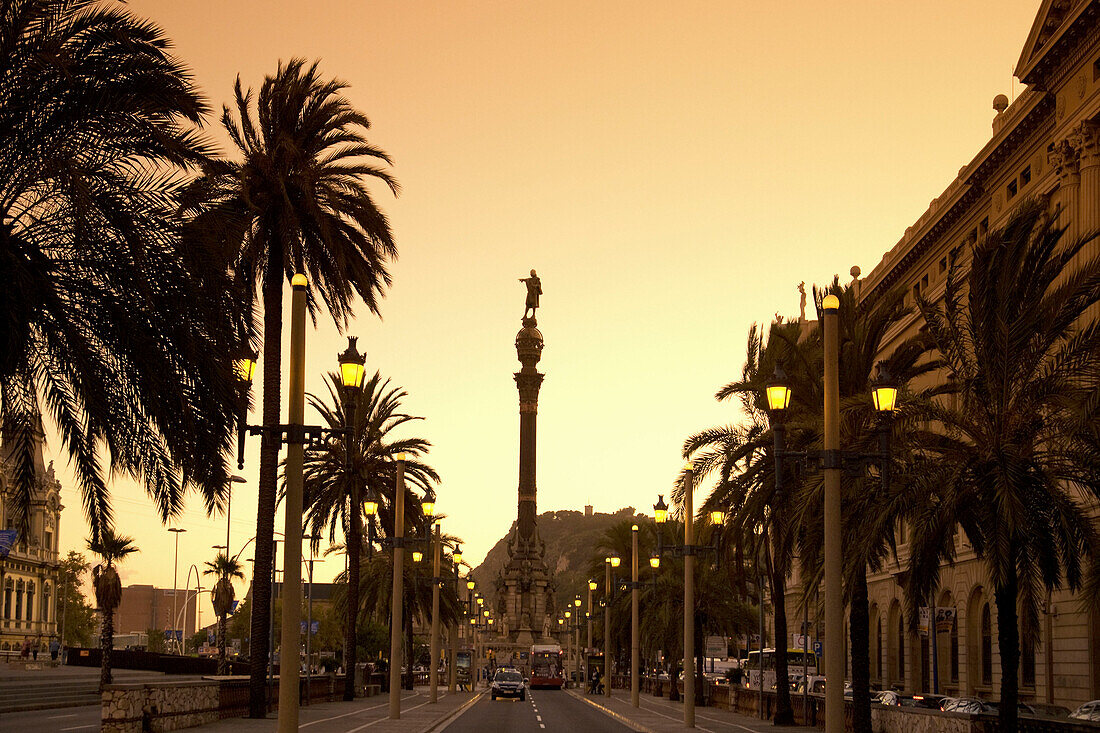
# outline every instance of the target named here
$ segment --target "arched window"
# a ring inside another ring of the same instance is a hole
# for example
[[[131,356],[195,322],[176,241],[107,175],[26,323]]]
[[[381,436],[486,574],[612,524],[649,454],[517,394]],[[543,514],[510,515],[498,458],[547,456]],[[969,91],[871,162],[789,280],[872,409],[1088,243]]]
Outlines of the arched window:
[[[1021,684],[1026,687],[1034,687],[1036,683],[1036,660],[1035,649],[1033,645],[1021,640]]]
[[[24,582],[20,580],[16,582],[15,593],[15,612],[13,618],[16,620],[21,620],[23,616],[22,612],[23,604]]]
[[[881,615],[876,621],[876,635],[875,652],[873,662],[874,665],[873,670],[876,679],[882,680],[882,643],[883,637]]]
[[[905,631],[903,618],[899,615],[897,627],[897,678],[904,686],[905,680]]]
[[[982,683],[986,685],[992,684],[992,632],[991,615],[989,603],[983,605],[981,613],[981,626],[980,630],[981,638],[981,675]]]
[[[34,620],[34,606],[35,584],[32,582],[28,581],[27,586],[26,617],[28,621]]]
[[[950,633],[950,677],[951,681],[957,683],[959,680],[959,645],[958,622],[956,617]]]
[[[49,614],[51,596],[50,593],[51,587],[47,583],[43,588],[40,620],[47,622],[51,619]]]
[[[12,581],[9,577],[4,586],[3,609],[3,619],[11,619],[13,587]]]

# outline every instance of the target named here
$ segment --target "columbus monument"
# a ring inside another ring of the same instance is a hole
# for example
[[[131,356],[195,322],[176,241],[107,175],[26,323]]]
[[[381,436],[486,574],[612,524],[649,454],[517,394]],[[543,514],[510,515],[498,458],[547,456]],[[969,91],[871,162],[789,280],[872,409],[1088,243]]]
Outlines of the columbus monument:
[[[527,289],[522,326],[516,337],[516,350],[522,368],[514,376],[519,393],[520,439],[517,522],[507,544],[508,559],[496,581],[497,597],[496,615],[500,620],[500,636],[495,643],[500,652],[518,659],[521,652],[530,651],[531,644],[551,642],[551,615],[554,611],[554,582],[544,558],[545,546],[538,534],[536,499],[536,427],[538,394],[544,375],[536,370],[544,344],[543,337],[537,327],[536,314],[542,289],[537,274],[533,269],[529,278],[521,278]]]

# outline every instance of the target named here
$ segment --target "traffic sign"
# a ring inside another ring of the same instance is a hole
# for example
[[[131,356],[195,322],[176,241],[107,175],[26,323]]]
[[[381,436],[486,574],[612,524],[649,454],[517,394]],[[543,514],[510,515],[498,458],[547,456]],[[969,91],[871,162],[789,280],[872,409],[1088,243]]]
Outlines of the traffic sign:
[[[820,657],[823,655],[823,645],[821,641],[814,640],[813,645],[814,654]]]

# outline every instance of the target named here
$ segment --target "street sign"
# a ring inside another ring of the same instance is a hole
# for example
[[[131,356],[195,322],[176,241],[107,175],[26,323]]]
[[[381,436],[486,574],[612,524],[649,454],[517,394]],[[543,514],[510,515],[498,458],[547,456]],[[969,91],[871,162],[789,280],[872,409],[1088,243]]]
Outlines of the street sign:
[[[311,635],[316,635],[319,631],[319,620],[314,620],[311,624],[311,632],[310,630]]]
[[[821,657],[823,654],[823,645],[821,641],[814,640],[813,645],[813,649],[816,656]]]
[[[794,633],[792,636],[792,648],[800,650],[805,648],[808,649],[812,646],[806,634]]]
[[[722,636],[707,636],[705,639],[705,657],[710,658],[718,658],[725,659],[728,655],[728,650],[726,637]]]

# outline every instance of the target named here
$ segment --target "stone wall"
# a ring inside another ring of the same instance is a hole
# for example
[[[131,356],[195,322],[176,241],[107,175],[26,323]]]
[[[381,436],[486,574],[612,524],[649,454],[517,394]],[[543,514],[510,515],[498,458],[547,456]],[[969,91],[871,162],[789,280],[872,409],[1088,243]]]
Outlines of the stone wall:
[[[140,733],[144,730],[159,731],[169,731],[198,726],[217,721],[221,717],[219,710],[219,683],[215,681],[197,681],[193,682],[173,682],[138,684],[123,684],[106,686],[102,694],[102,711],[101,732],[106,733]]]

